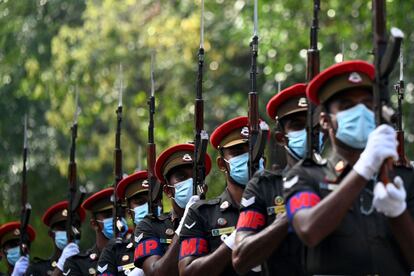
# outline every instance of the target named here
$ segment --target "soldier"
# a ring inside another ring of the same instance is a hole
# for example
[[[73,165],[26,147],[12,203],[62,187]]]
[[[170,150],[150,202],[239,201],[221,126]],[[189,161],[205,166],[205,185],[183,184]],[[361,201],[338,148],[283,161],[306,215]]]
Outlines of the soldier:
[[[2,255],[6,258],[7,271],[8,269],[7,275],[23,275],[29,263],[28,257],[22,256],[20,254],[20,222],[16,221],[14,222],[10,222],[5,224],[0,227],[0,247]],[[27,225],[27,232],[30,242],[34,241],[36,235],[35,231],[31,225]],[[16,264],[19,260],[20,265]]]
[[[287,213],[289,222],[299,237],[306,245],[304,260],[307,274],[386,275],[407,275],[409,271],[407,265],[413,266],[414,224],[411,216],[413,212],[413,193],[407,197],[402,179],[398,177],[390,180],[394,183],[385,186],[375,178],[386,158],[397,158],[395,130],[387,125],[375,126],[373,107],[373,83],[375,71],[372,65],[363,61],[348,61],[331,66],[313,79],[307,87],[307,96],[313,102],[322,106],[323,111],[320,115],[320,127],[328,134],[332,145],[332,152],[328,162],[324,165],[306,165],[301,161],[288,172],[284,187],[286,191]]]
[[[235,227],[239,216],[239,206],[244,189],[248,181],[248,139],[249,133],[247,125],[248,121],[247,117],[237,117],[222,124],[212,133],[210,141],[213,147],[218,150],[220,155],[217,159],[217,164],[220,170],[225,173],[226,181],[226,188],[220,197],[210,200],[204,200],[196,202],[189,208],[180,233],[180,256],[179,267],[180,275],[235,275],[236,273],[232,266],[231,257],[231,251],[234,246]],[[263,160],[262,159],[261,166],[263,170]]]
[[[135,275],[143,275],[142,270],[134,267],[134,248],[132,239],[127,239],[120,241],[112,239],[104,249],[99,259],[97,269],[99,273],[97,275],[131,275],[132,271],[134,271]],[[148,175],[146,171],[138,171],[124,178],[118,183],[117,190],[117,197],[125,200],[127,204],[127,210],[135,227],[148,213],[148,185],[147,181]]]
[[[266,262],[262,269],[262,275],[299,275],[304,274],[300,266],[301,243],[294,233],[288,233],[288,224],[283,196],[283,175],[304,156],[306,149],[306,119],[307,111],[306,84],[295,84],[274,96],[267,105],[267,112],[270,118],[275,120],[277,126],[276,139],[286,150],[287,167],[283,170],[273,171],[265,171],[255,174],[246,187],[241,202],[240,216],[237,224],[236,247],[233,253],[233,265],[238,273],[243,274],[259,264]]]
[[[103,249],[113,237],[112,214],[113,203],[111,199],[113,196],[114,189],[111,187],[102,190],[92,195],[83,202],[82,207],[91,213],[90,226],[95,232],[95,244],[89,249],[82,253],[79,253],[79,248],[77,244],[73,243],[69,243],[65,248],[60,259],[59,259],[57,267],[61,274],[56,274],[59,275],[85,275],[96,275],[96,269],[99,256]]]
[[[135,233],[135,238],[136,246],[134,258],[136,267],[142,268],[147,276],[154,275],[178,275],[178,263],[179,243],[178,236],[173,232],[178,226],[183,215],[186,206],[193,194],[193,173],[194,145],[190,144],[178,144],[167,149],[160,154],[156,161],[155,168],[155,173],[158,179],[163,186],[163,190],[166,195],[171,198],[172,212],[168,214],[164,214],[157,217],[147,217],[138,224]],[[206,171],[206,176],[211,168],[211,159],[207,153],[205,157]]]
[[[42,276],[47,275],[52,275],[54,269],[56,268],[57,262],[63,250],[68,243],[67,236],[66,228],[66,224],[68,213],[68,201],[63,201],[58,203],[57,203],[47,209],[42,218],[43,223],[49,228],[48,234],[54,241],[54,253],[49,259],[45,259],[35,258],[32,264],[31,263],[25,274],[29,276],[34,275],[38,275]],[[85,211],[81,208],[79,208],[78,213],[82,222],[85,218]]]

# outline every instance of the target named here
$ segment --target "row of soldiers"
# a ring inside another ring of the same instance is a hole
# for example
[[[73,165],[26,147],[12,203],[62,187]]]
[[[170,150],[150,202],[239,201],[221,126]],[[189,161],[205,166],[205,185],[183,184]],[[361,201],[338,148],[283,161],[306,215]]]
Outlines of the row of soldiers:
[[[225,122],[216,128],[210,138],[211,145],[218,153],[215,166],[222,172],[226,187],[219,197],[205,200],[193,195],[194,144],[178,144],[163,151],[156,160],[155,173],[164,193],[171,201],[172,210],[168,213],[148,214],[148,175],[146,171],[138,171],[122,179],[115,191],[118,198],[126,199],[125,216],[129,215],[134,225],[133,233],[128,233],[126,218],[122,218],[122,239],[115,239],[113,227],[113,188],[107,188],[97,192],[85,200],[79,210],[79,216],[83,221],[86,209],[90,214],[90,225],[95,233],[95,245],[82,253],[76,241],[68,243],[64,230],[68,209],[68,202],[61,202],[49,208],[42,218],[55,244],[55,251],[50,259],[29,261],[28,257],[19,255],[19,222],[6,223],[0,227],[0,245],[11,275],[259,275],[407,275],[414,270],[414,172],[411,165],[393,166],[394,177],[383,183],[379,176],[383,162],[398,160],[396,132],[390,125],[383,124],[376,126],[373,109],[374,104],[373,93],[375,66],[364,61],[355,60],[338,63],[322,71],[308,84],[295,84],[276,94],[267,104],[267,114],[276,124],[276,140],[285,150],[287,165],[282,169],[265,170],[266,160],[262,158],[258,172],[249,180],[249,130],[247,117],[238,117]],[[324,157],[319,163],[305,163],[307,113],[309,101],[319,107],[320,146]],[[212,159],[205,153],[205,171],[207,176],[212,167]],[[34,241],[36,231],[28,226],[29,240]]]

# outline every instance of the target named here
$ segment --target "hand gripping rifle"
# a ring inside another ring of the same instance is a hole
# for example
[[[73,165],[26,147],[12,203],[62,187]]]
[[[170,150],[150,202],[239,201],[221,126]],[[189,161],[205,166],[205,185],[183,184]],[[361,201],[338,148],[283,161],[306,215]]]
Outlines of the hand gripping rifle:
[[[114,183],[113,206],[113,220],[114,236],[118,239],[122,239],[122,233],[126,230],[124,225],[122,223],[122,219],[124,216],[124,212],[122,204],[124,199],[118,197],[116,191],[118,184],[123,178],[122,171],[122,161],[121,138],[122,109],[123,78],[122,73],[122,65],[120,65],[120,76],[119,80],[118,101],[118,106],[116,110],[117,118],[117,122],[115,138],[114,161]]]
[[[29,252],[29,247],[30,239],[27,231],[27,227],[29,222],[31,211],[32,208],[30,204],[27,200],[27,184],[26,180],[27,168],[26,166],[28,150],[27,131],[27,116],[26,114],[24,124],[24,136],[23,159],[23,169],[22,173],[21,196],[21,207],[20,230],[20,250],[21,256],[26,256]]]
[[[372,0],[373,14],[373,31],[374,53],[375,78],[373,87],[374,101],[374,111],[376,123],[378,125],[386,123],[389,124],[395,119],[395,111],[391,108],[388,88],[388,79],[399,57],[401,44],[404,36],[403,32],[396,28],[392,28],[389,42],[387,44],[386,31],[386,5],[385,0]],[[390,157],[382,165],[379,175],[379,179],[384,183],[389,183],[391,182],[389,178],[394,163]]]
[[[311,26],[310,31],[310,46],[307,52],[307,74],[306,79],[308,83],[317,75],[319,74],[320,66],[320,57],[317,42],[318,44],[318,34],[319,24],[318,15],[320,8],[320,0],[314,0],[313,11],[313,17]],[[320,149],[319,146],[319,129],[314,126],[314,117],[316,113],[316,106],[308,100],[307,119],[306,133],[307,133],[306,147],[307,149],[305,157],[305,164],[318,164],[322,162],[322,159],[319,154]]]
[[[204,129],[204,101],[202,97],[203,70],[204,60],[204,0],[202,0],[201,5],[200,38],[200,46],[198,52],[198,70],[196,88],[195,111],[195,117],[194,122],[195,126],[194,145],[194,159],[195,157],[193,168],[193,193],[199,195],[201,199],[205,199],[206,190],[205,177],[206,177],[205,158],[209,137],[207,133]]]
[[[269,126],[263,121],[259,121],[258,99],[257,90],[257,67],[258,45],[258,4],[256,0],[254,2],[254,31],[251,43],[250,42],[251,56],[251,63],[250,74],[251,88],[248,94],[248,116],[249,138],[249,178],[252,178],[255,172],[259,169],[260,161],[264,153],[265,148],[269,131]]]
[[[156,146],[154,138],[154,125],[155,103],[154,66],[154,52],[151,55],[151,92],[147,102],[149,110],[148,138],[147,149],[147,161],[148,183],[148,197],[149,215],[152,217],[158,217],[157,207],[159,203],[162,193],[160,186],[156,179],[154,170],[155,166],[156,158]]]
[[[66,230],[68,241],[69,242],[76,240],[80,240],[80,234],[81,220],[78,211],[86,193],[85,189],[81,186],[79,187],[80,193],[77,192],[77,167],[75,159],[77,134],[78,122],[79,108],[78,103],[78,97],[79,97],[77,88],[76,87],[75,109],[73,123],[71,127],[71,139],[70,156],[68,168],[68,185],[69,189],[68,196],[68,214],[66,224]]]
[[[401,50],[400,57],[400,76],[399,80],[396,85],[393,86],[395,90],[398,98],[396,118],[396,129],[398,144],[397,150],[398,154],[398,160],[393,165],[400,167],[405,167],[410,168],[411,166],[409,161],[406,156],[405,152],[404,143],[404,131],[402,127],[402,115],[403,117],[402,105],[404,97],[404,87],[405,89],[403,70],[403,54]]]

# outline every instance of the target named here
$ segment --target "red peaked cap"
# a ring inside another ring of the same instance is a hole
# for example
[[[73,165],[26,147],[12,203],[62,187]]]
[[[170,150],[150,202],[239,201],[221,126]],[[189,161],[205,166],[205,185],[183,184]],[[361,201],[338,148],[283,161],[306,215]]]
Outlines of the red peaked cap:
[[[68,201],[66,200],[57,203],[48,208],[44,214],[42,218],[42,220],[45,225],[49,227],[58,222],[65,221],[67,220],[68,212]],[[80,216],[81,221],[84,221],[85,217],[85,211],[81,206],[78,210],[79,218]]]
[[[2,225],[0,228],[0,247],[1,247],[8,241],[18,239],[20,238],[20,222],[18,221],[13,221],[15,222],[10,222]],[[30,241],[32,241],[36,238],[36,233],[34,229],[31,225],[27,225],[27,231]]]
[[[193,164],[194,157],[194,144],[179,144],[168,148],[161,153],[158,157],[156,161],[154,171],[155,169],[155,174],[159,181],[163,184],[165,184],[167,180],[166,181],[165,177],[172,168],[182,165],[189,164]],[[208,175],[211,169],[211,158],[206,152],[205,159],[206,176]]]
[[[319,105],[319,104],[323,103],[332,96],[337,93],[347,89],[357,87],[372,88],[372,84],[375,77],[375,69],[373,65],[367,62],[360,60],[356,60],[352,61],[347,61],[335,64],[336,65],[331,66],[320,73],[310,82],[306,90],[307,97],[315,104]]]
[[[306,84],[302,83],[298,83],[287,88],[283,90],[279,93],[272,97],[269,101],[266,108],[268,116],[273,120],[278,119],[290,114],[307,110],[306,89]]]
[[[129,198],[141,192],[148,191],[148,184],[143,183],[143,181],[147,180],[148,176],[148,175],[147,171],[138,171],[124,178],[118,183],[117,188],[117,197],[120,198]]]
[[[113,205],[111,199],[114,193],[114,189],[113,187],[109,187],[95,193],[89,197],[83,202],[82,206],[84,209],[89,211],[93,213],[105,211],[111,209]]]

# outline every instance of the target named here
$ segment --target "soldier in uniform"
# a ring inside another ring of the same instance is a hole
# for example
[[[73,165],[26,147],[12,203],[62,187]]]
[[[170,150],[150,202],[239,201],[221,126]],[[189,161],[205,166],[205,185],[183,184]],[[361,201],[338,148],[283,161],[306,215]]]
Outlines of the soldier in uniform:
[[[275,120],[277,125],[276,139],[286,150],[287,167],[283,170],[271,171],[266,170],[255,174],[246,187],[241,202],[240,216],[237,224],[236,247],[233,253],[233,265],[238,273],[243,274],[260,264],[266,262],[262,267],[262,275],[303,275],[300,265],[301,249],[301,243],[296,235],[288,230],[288,224],[283,196],[283,175],[304,156],[306,149],[306,117],[307,105],[305,84],[295,84],[274,96],[267,105],[267,113],[271,119]]]
[[[20,222],[18,221],[3,224],[0,228],[0,247],[2,255],[5,257],[8,273],[7,271],[7,275],[12,275],[12,271],[16,275],[23,275],[28,266],[29,262],[28,258],[20,255]],[[30,242],[34,241],[36,235],[35,231],[31,225],[27,225],[27,232]],[[16,266],[18,261],[21,265],[21,267]]]
[[[134,267],[134,246],[132,239],[127,239],[120,241],[112,239],[104,249],[99,259],[97,268],[98,272],[98,275],[130,275],[134,272],[134,275],[143,275],[142,270]],[[133,222],[134,226],[138,224],[148,213],[148,175],[146,171],[138,171],[122,179],[117,186],[117,197],[125,200],[127,204],[127,210]]]
[[[307,88],[307,97],[316,104],[323,105],[320,120],[321,127],[329,136],[333,148],[327,164],[306,165],[301,161],[288,172],[284,187],[286,195],[288,221],[306,246],[304,261],[307,274],[334,275],[407,275],[414,265],[413,248],[414,235],[413,210],[413,193],[407,196],[403,181],[399,176],[390,180],[394,183],[384,185],[376,177],[384,161],[388,158],[397,158],[396,148],[397,144],[395,132],[391,126],[385,125],[375,126],[373,107],[373,83],[375,70],[372,65],[363,61],[347,61],[332,66],[322,72],[311,81]]]
[[[213,147],[220,152],[216,162],[220,170],[226,174],[226,188],[220,197],[210,200],[202,200],[195,203],[189,208],[180,233],[180,244],[179,267],[180,275],[236,275],[231,258],[234,241],[236,224],[239,216],[239,207],[243,192],[248,180],[248,118],[244,116],[235,118],[222,124],[212,133],[210,141]],[[264,164],[262,159],[261,165],[262,169]]]
[[[48,234],[54,241],[54,253],[49,259],[45,259],[35,258],[32,264],[31,263],[25,274],[29,276],[36,275],[43,276],[48,275],[52,275],[54,269],[56,268],[57,262],[62,252],[68,242],[67,238],[66,225],[67,218],[68,214],[68,201],[63,201],[53,205],[47,209],[42,218],[43,223],[49,228]],[[80,207],[78,211],[81,221],[85,220],[85,211]]]
[[[135,233],[135,238],[136,246],[134,258],[136,267],[142,268],[147,276],[154,275],[178,275],[178,264],[179,242],[178,237],[174,231],[178,226],[183,215],[186,206],[193,194],[193,175],[194,145],[190,144],[178,144],[167,149],[160,154],[156,161],[155,168],[155,173],[158,179],[163,186],[163,190],[166,195],[171,198],[172,212],[168,214],[164,214],[157,217],[147,217],[138,224]],[[205,157],[206,171],[206,176],[211,168],[211,159],[207,153]]]
[[[113,202],[110,200],[113,196],[114,190],[111,186],[110,188],[106,188],[92,195],[82,203],[82,207],[91,213],[90,225],[95,233],[95,244],[89,249],[82,253],[79,253],[79,247],[74,243],[70,243],[66,246],[58,263],[58,267],[61,274],[59,275],[96,275],[97,271],[96,270],[98,260],[100,254],[109,241],[109,240],[113,238],[112,215]]]

